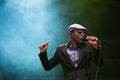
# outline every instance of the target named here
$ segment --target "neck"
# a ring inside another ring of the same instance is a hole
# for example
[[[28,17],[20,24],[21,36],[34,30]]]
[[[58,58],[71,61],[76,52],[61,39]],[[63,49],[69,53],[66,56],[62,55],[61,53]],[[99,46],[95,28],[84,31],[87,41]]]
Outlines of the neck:
[[[71,44],[74,49],[79,48],[77,47],[81,44],[77,42],[71,40]]]

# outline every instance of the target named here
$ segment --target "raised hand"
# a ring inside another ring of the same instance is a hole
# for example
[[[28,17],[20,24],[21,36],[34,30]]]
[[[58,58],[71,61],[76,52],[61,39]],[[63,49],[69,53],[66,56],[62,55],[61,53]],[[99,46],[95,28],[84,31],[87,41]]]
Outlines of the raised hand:
[[[47,51],[48,47],[48,40],[47,42],[40,44],[39,49],[41,53],[45,53]]]

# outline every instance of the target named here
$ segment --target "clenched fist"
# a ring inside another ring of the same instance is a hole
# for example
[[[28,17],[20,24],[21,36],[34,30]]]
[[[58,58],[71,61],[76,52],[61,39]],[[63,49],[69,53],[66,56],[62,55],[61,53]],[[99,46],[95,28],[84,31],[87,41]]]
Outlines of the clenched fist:
[[[48,40],[47,42],[40,44],[39,49],[41,53],[45,53],[47,51],[48,47]]]
[[[94,36],[87,36],[87,39],[90,44],[92,44],[93,47],[97,49],[98,47],[98,38]]]

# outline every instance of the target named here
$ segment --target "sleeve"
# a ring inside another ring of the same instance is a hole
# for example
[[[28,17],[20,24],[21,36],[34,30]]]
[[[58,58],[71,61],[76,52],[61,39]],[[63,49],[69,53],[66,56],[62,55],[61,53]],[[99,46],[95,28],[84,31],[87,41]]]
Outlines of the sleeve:
[[[40,52],[39,57],[43,66],[46,71],[48,71],[57,65],[59,62],[57,54],[58,54],[58,50],[57,49],[53,57],[49,60],[47,56],[47,52],[43,53],[41,53]]]

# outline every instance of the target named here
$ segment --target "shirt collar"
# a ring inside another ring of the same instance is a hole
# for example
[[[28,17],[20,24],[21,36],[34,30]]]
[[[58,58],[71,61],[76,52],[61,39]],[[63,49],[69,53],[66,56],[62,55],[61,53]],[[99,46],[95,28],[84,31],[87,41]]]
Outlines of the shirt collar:
[[[75,50],[84,48],[85,47],[85,43],[83,43],[79,44],[78,48],[74,49],[72,45],[70,41],[67,46],[67,47],[69,50],[73,49]]]

